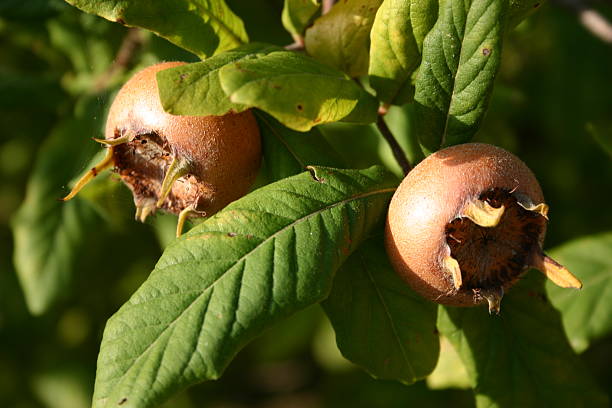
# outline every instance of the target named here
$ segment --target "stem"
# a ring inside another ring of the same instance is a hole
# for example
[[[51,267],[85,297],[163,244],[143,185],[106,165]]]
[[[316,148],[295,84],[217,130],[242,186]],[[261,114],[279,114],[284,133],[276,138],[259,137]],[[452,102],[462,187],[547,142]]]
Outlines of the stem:
[[[612,24],[600,13],[588,5],[582,0],[556,0],[556,2],[571,9],[576,13],[581,24],[593,35],[602,41],[612,45]]]
[[[293,35],[294,43],[285,46],[285,49],[292,51],[303,51],[305,48],[305,44],[304,39],[303,37],[298,35]]]
[[[379,114],[376,124],[378,129],[389,145],[397,162],[400,166],[404,174],[407,175],[412,168],[403,150],[391,132],[384,120],[383,116]]]
[[[94,85],[94,91],[98,92],[106,89],[115,75],[125,70],[130,64],[136,53],[144,41],[143,36],[141,31],[132,27],[127,32],[118,50],[114,60],[107,70],[98,77]]]
[[[322,0],[322,15],[327,14],[333,6],[335,4],[336,0]]]

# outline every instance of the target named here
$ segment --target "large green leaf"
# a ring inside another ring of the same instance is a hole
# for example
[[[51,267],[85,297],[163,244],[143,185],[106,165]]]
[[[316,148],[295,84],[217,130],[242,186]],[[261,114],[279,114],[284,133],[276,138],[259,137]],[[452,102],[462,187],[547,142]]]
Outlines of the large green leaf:
[[[345,72],[353,78],[367,73],[369,56],[369,37],[376,11],[383,0],[345,0],[338,3],[325,15],[317,19],[313,25],[306,30],[305,43],[307,53],[317,59]]]
[[[502,44],[508,0],[473,0],[459,1],[441,0],[438,20],[425,39],[423,46],[422,64],[419,69],[415,85],[416,116],[415,121],[416,131],[425,150],[431,152],[443,147],[468,141],[478,129],[487,109],[495,78],[501,60]]]
[[[181,47],[192,52],[202,58],[210,56],[217,52],[227,50],[248,42],[248,38],[241,19],[230,10],[223,0],[158,0],[154,1],[146,0],[65,0],[69,3],[85,12],[98,15],[106,19],[130,26],[145,28]]]
[[[233,357],[247,342],[276,321],[325,298],[331,288],[334,273],[370,231],[371,227],[381,221],[397,180],[380,166],[361,171],[317,168],[263,187],[233,203],[168,246],[148,279],[122,308],[107,323],[100,351],[93,407],[150,407],[184,386],[203,380],[217,378]]]
[[[306,131],[318,124],[342,120],[347,122],[368,123],[375,121],[378,107],[377,100],[341,72],[309,57],[291,51],[278,51],[229,64],[223,67],[220,72],[221,86],[232,102],[258,108],[270,114],[286,126],[299,131]]]
[[[424,38],[435,22],[437,10],[437,0],[385,0],[378,10],[371,32],[370,61],[368,73],[370,77],[370,85],[376,90],[378,98],[385,103],[393,103],[401,105],[409,101],[414,91],[411,82],[411,75],[418,67],[421,61],[421,49]]]
[[[68,119],[58,125],[40,148],[33,171],[28,182],[25,199],[12,221],[15,246],[14,251],[14,263],[30,312],[34,314],[42,314],[69,290],[74,270],[75,261],[96,218],[94,209],[86,202],[78,198],[65,203],[58,200],[65,192],[65,186],[81,169],[87,162],[94,146],[87,135],[97,135],[98,121],[92,120],[90,115],[84,114],[82,118]]]
[[[394,272],[388,260],[383,244],[383,236],[377,235],[365,242],[344,264],[336,275],[333,288],[328,298],[323,304],[336,333],[336,339],[339,349],[346,358],[363,367],[373,376],[380,379],[393,379],[409,384],[425,377],[435,369],[439,351],[439,341],[436,328],[437,306],[414,293]]]
[[[583,283],[583,290],[575,291],[560,288],[551,283],[547,283],[547,290],[554,306],[561,311],[562,318],[571,343],[575,350],[579,352],[585,350],[591,342],[612,334],[612,232],[576,240],[550,251],[552,256],[580,278]]]
[[[307,166],[314,165],[337,167],[344,167],[343,160],[317,128],[313,128],[307,132],[298,132],[287,128],[268,115],[260,111],[254,111],[256,116],[261,134],[264,159],[263,165],[270,180],[275,181],[297,174],[305,170]]]
[[[462,358],[474,387],[478,407],[512,407],[537,408],[545,406],[564,407],[607,407],[607,398],[597,387],[580,360],[571,348],[565,335],[559,314],[548,302],[543,286],[543,275],[532,271],[507,293],[503,301],[500,316],[489,316],[486,307],[462,308],[440,307],[438,322],[438,328],[451,342]]]
[[[294,38],[297,37],[302,36],[305,30],[310,24],[319,10],[321,5],[319,0],[284,0],[284,5],[281,18],[284,27]]]
[[[230,102],[229,98],[222,89],[219,76],[220,69],[225,65],[247,59],[265,55],[271,52],[280,50],[280,47],[265,44],[251,43],[209,58],[202,62],[184,65],[158,72],[157,77],[160,96],[164,108],[167,112],[178,115],[222,115],[231,110],[238,112],[245,110],[247,106]]]

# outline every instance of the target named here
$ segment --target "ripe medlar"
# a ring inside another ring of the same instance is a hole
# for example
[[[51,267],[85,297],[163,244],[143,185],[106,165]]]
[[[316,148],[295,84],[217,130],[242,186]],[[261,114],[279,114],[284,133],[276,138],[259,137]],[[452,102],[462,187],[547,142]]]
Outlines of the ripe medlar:
[[[542,247],[548,219],[548,206],[544,203],[542,191],[534,175],[520,159],[503,149],[486,144],[470,143],[451,147],[438,151],[424,160],[407,175],[393,196],[388,213],[385,238],[388,255],[396,272],[419,294],[438,303],[456,306],[471,306],[487,301],[490,312],[499,313],[502,296],[529,268],[539,269],[558,286],[580,288],[582,283],[565,268],[544,254]]]
[[[228,113],[222,116],[184,116],[172,115],[164,111],[158,93],[156,75],[158,71],[185,64],[181,62],[167,62],[151,66],[139,72],[124,84],[112,103],[107,119],[104,140],[95,139],[109,147],[105,159],[86,174],[75,186],[65,200],[72,198],[86,183],[104,169],[113,167],[123,181],[132,191],[136,208],[136,218],[144,222],[147,216],[159,209],[179,215],[178,235],[187,216],[207,216],[216,212],[232,201],[246,194],[255,179],[260,164],[261,146],[259,130],[253,114],[249,111],[238,113]]]

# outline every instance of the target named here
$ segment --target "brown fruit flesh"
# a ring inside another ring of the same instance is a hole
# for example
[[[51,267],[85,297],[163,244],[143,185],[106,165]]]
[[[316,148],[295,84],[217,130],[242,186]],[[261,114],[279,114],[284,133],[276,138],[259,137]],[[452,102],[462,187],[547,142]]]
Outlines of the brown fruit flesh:
[[[386,227],[386,247],[394,269],[413,289],[428,299],[444,304],[459,306],[470,306],[485,300],[475,298],[473,291],[465,287],[456,291],[447,271],[442,266],[444,258],[450,255],[446,232],[447,225],[459,215],[466,204],[480,197],[483,193],[496,188],[527,197],[535,204],[543,203],[543,195],[535,176],[523,162],[505,150],[490,145],[473,143],[455,146],[434,153],[412,170],[397,189],[390,205]],[[539,237],[539,244],[543,240],[546,228],[545,223]],[[515,279],[503,285],[505,290],[514,283]],[[483,255],[474,250],[474,258]]]
[[[105,137],[108,141],[127,134],[136,135],[134,140],[115,147],[115,166],[122,179],[131,188],[137,206],[148,200],[156,202],[166,172],[174,156],[186,159],[190,164],[189,174],[173,183],[171,191],[161,206],[164,210],[177,214],[189,205],[194,204],[197,210],[210,215],[247,193],[255,178],[260,164],[261,148],[259,131],[252,112],[230,113],[223,116],[179,116],[166,113],[163,109],[159,98],[156,77],[157,71],[183,65],[183,62],[166,62],[149,67],[136,74],[121,88],[110,109],[106,126]]]

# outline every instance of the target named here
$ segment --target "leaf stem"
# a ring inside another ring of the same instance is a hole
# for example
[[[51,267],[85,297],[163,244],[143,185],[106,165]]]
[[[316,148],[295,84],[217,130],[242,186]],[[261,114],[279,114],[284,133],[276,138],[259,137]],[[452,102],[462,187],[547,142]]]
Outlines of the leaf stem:
[[[141,31],[135,28],[130,28],[124,37],[115,57],[113,62],[96,80],[93,87],[94,92],[100,92],[106,89],[116,74],[120,73],[126,70],[143,44],[145,39]]]
[[[555,2],[571,9],[576,13],[583,26],[593,35],[602,41],[612,45],[612,23],[608,20],[600,13],[588,5],[582,0],[556,0]]]
[[[395,159],[400,166],[405,176],[409,173],[412,168],[409,162],[405,153],[390,130],[385,121],[383,115],[378,115],[376,123],[378,129],[381,134],[387,142],[391,149]]]
[[[336,0],[322,0],[322,9],[321,14],[324,15],[328,13],[336,2]]]

